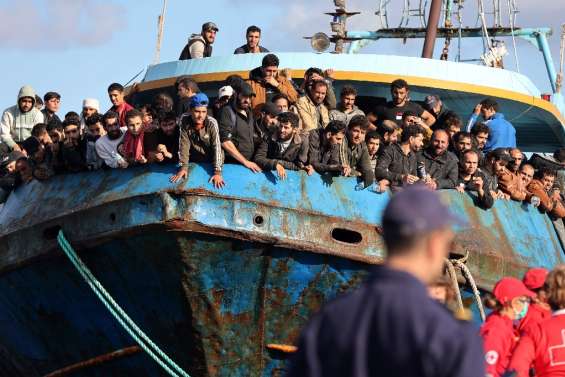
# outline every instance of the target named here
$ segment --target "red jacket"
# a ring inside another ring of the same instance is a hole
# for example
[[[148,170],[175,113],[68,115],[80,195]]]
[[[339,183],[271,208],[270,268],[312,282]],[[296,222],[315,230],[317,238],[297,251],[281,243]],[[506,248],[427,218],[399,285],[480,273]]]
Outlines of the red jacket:
[[[520,322],[517,328],[517,332],[521,333],[529,326],[533,324],[539,323],[551,317],[551,311],[541,306],[534,303],[529,305],[528,311],[526,317],[522,320]]]
[[[492,312],[487,318],[481,329],[480,333],[483,339],[485,355],[486,368],[487,376],[498,377],[502,375],[506,370],[509,364],[512,353],[517,343],[517,338],[514,331],[513,322],[510,318],[501,315],[497,312]]]
[[[537,377],[560,376],[565,376],[565,310],[562,309],[553,313],[552,317],[537,324],[533,324],[525,329],[510,363],[509,370],[513,370],[517,372],[519,377],[528,377],[530,366],[533,363]]]
[[[125,118],[127,112],[133,109],[133,106],[127,103],[128,102],[124,102],[119,106],[113,106],[109,109],[116,112],[119,114],[119,123],[121,127],[126,127]]]

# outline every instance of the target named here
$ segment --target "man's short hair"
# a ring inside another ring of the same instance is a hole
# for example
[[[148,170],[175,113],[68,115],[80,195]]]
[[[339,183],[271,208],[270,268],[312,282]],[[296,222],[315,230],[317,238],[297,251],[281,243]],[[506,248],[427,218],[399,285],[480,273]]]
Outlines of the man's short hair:
[[[497,102],[492,98],[484,98],[480,103],[483,108],[492,109],[496,112],[498,112],[499,106]]]
[[[63,127],[64,129],[68,127],[69,126],[74,126],[79,127],[80,123],[80,119],[79,118],[71,117],[67,117],[63,122]]]
[[[366,116],[362,115],[356,115],[349,121],[348,126],[349,131],[355,127],[360,127],[362,131],[363,130],[367,130],[370,124],[369,121]]]
[[[289,111],[281,113],[277,116],[277,120],[282,124],[283,123],[290,123],[292,127],[293,128],[297,128],[299,125],[299,116],[292,112],[287,112]]]
[[[108,110],[103,116],[103,119],[104,123],[109,119],[119,119],[119,114],[116,112],[112,110]]]
[[[418,116],[415,112],[411,111],[405,111],[402,115],[402,119],[403,121],[409,117],[411,116],[418,117]]]
[[[121,84],[117,83],[113,83],[109,85],[107,90],[108,92],[109,93],[113,91],[118,91],[122,93],[124,92],[124,88]]]
[[[87,127],[89,127],[96,124],[96,123],[100,123],[103,124],[103,116],[97,113],[96,113],[91,116],[87,118],[86,117],[85,123]]]
[[[462,122],[460,118],[455,112],[450,111],[446,113],[443,127],[441,128],[447,129],[451,126],[455,126],[461,128],[462,124]]]
[[[288,104],[289,105],[290,105],[290,101],[289,100],[285,95],[281,93],[277,93],[272,97],[271,102],[274,103],[279,100],[282,99],[286,100]]]
[[[333,135],[340,133],[345,133],[346,128],[346,124],[342,121],[338,120],[331,120],[325,128],[324,131],[331,133]]]
[[[36,94],[34,98],[28,96],[22,97],[18,99],[18,102],[24,98],[32,98],[34,101],[34,106],[43,106],[44,104],[43,100]]]
[[[342,97],[346,96],[351,95],[357,96],[357,91],[353,86],[347,85],[342,88],[340,95]]]
[[[472,154],[476,155],[479,160],[479,153],[477,151],[473,149],[468,149],[470,150],[466,150],[462,155],[461,162],[463,162],[467,154]]]
[[[468,132],[464,131],[460,131],[455,134],[454,137],[455,142],[459,142],[461,138],[467,138],[472,139],[472,135]]]
[[[419,135],[423,135],[424,133],[423,129],[418,125],[409,125],[405,127],[404,127],[401,135],[401,139],[400,142],[403,143],[409,141],[410,137],[416,137]]]
[[[396,79],[391,83],[390,88],[391,92],[394,89],[401,89],[406,88],[408,91],[409,87],[408,84],[405,80],[401,79]]]
[[[256,32],[261,33],[261,29],[258,26],[252,25],[248,27],[246,31],[246,35],[247,35],[252,32]]]
[[[374,131],[367,133],[365,139],[365,140],[367,144],[370,140],[371,139],[376,139],[380,141],[382,141],[382,137],[378,132]]]
[[[163,112],[161,113],[159,118],[159,122],[177,121],[177,117],[174,111],[169,111],[171,112]]]
[[[178,91],[178,87],[181,85],[194,93],[196,93],[200,92],[200,90],[198,86],[196,81],[191,78],[187,76],[181,76],[175,83],[175,87]]]
[[[57,131],[62,132],[63,130],[62,122],[59,122],[53,118],[47,123],[47,127],[46,128],[48,132],[55,131]]]
[[[308,77],[312,76],[315,73],[321,76],[323,76],[323,72],[320,68],[314,67],[309,67],[305,72],[305,76]]]
[[[328,83],[324,80],[315,80],[317,81],[313,81],[311,85],[311,91],[313,91],[319,86],[323,86],[327,88],[328,88]]]
[[[278,67],[280,63],[278,58],[276,55],[272,54],[268,54],[264,56],[262,60],[262,68],[274,66]]]
[[[399,127],[397,123],[391,120],[383,120],[377,127],[377,132],[379,132],[383,138],[385,134],[388,133],[390,134],[399,129]]]
[[[60,94],[56,92],[50,91],[45,94],[43,98],[45,102],[46,102],[54,98],[60,100],[61,98]]]
[[[561,163],[564,163],[565,161],[565,148],[560,148],[556,150],[553,155],[554,159]]]
[[[490,134],[490,130],[488,126],[485,124],[481,122],[477,122],[471,129],[471,134],[474,136],[476,136],[481,133],[485,133]]]
[[[536,174],[536,176],[538,179],[542,179],[547,176],[555,177],[557,176],[557,172],[553,169],[546,166],[544,166],[540,168]]]
[[[141,111],[137,109],[132,109],[127,112],[125,116],[125,122],[127,123],[128,120],[134,118],[134,117],[138,117],[143,118],[143,115]]]
[[[47,125],[43,123],[39,123],[35,125],[34,125],[31,132],[31,135],[38,138],[39,137],[46,133],[47,133]]]

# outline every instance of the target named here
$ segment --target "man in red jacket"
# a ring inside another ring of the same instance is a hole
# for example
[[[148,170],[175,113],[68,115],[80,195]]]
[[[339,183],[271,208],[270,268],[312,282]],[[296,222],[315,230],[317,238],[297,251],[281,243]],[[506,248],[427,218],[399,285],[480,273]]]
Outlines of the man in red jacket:
[[[108,92],[109,98],[113,106],[109,109],[118,113],[119,117],[119,121],[120,127],[126,127],[125,117],[127,112],[133,109],[133,106],[125,102],[124,95],[124,88],[121,84],[117,83],[112,83],[108,88]]]

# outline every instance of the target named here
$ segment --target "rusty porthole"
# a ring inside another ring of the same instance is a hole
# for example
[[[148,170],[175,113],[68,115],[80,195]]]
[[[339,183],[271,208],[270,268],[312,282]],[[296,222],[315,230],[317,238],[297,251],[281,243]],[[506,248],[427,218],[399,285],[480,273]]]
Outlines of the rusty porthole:
[[[262,215],[255,215],[253,221],[256,226],[263,226],[265,221]]]
[[[332,238],[336,241],[342,242],[350,244],[359,244],[363,238],[362,234],[356,231],[343,228],[334,228],[331,233]]]

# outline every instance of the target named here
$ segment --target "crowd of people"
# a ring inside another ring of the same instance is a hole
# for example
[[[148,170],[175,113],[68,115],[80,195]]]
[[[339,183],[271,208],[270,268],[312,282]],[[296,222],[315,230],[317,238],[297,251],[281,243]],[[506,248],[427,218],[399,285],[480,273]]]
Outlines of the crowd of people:
[[[284,180],[288,170],[303,170],[310,176],[315,172],[327,176],[350,176],[359,178],[358,189],[373,187],[377,193],[421,183],[432,190],[451,189],[470,193],[478,206],[487,209],[498,199],[509,199],[531,203],[554,218],[565,217],[560,175],[565,159],[565,150],[556,151],[554,162],[538,158],[533,162],[526,162],[524,154],[516,147],[516,130],[504,117],[495,100],[487,98],[475,107],[468,122],[446,107],[437,95],[428,95],[423,102],[411,101],[408,83],[400,78],[390,84],[391,100],[373,109],[363,110],[356,106],[357,90],[349,85],[341,87],[338,100],[334,90],[333,70],[307,69],[300,85],[293,81],[288,71],[280,68],[278,56],[270,53],[263,56],[261,66],[250,71],[248,79],[233,75],[228,77],[213,104],[192,78],[183,75],[176,82],[177,99],[164,92],[157,94],[152,102],[135,108],[126,101],[122,84],[114,83],[107,88],[112,107],[101,113],[98,99],[84,99],[81,113],[69,112],[62,119],[57,115],[62,97],[56,92],[47,92],[41,100],[30,86],[21,87],[16,104],[5,110],[0,121],[0,203],[17,184],[35,179],[43,180],[60,173],[111,168],[125,168],[135,165],[170,162],[178,164],[179,170],[170,178],[173,183],[185,179],[189,161],[212,163],[211,182],[217,189],[226,185],[221,172],[225,163],[239,163],[254,172],[274,171],[279,179]],[[193,35],[181,54],[181,59],[192,59],[210,56],[218,27],[210,22],[203,25],[201,33]],[[259,45],[261,30],[254,25],[247,29],[247,44],[236,49],[235,53],[267,52]]]

